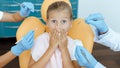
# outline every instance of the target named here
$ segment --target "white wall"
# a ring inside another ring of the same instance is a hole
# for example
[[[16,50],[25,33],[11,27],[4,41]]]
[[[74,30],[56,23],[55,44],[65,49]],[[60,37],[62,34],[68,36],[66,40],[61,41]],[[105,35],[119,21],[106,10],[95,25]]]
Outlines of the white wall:
[[[99,12],[103,14],[101,15],[103,15],[108,26],[114,30],[115,31],[120,33],[120,0],[79,0],[79,13],[78,17],[80,17],[84,18],[88,16],[89,14]]]

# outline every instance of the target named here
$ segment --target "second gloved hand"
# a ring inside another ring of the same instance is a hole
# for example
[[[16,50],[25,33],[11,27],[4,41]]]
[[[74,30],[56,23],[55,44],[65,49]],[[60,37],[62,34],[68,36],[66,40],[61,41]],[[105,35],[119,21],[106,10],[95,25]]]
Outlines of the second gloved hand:
[[[100,33],[104,33],[108,31],[108,28],[106,24],[102,15],[103,14],[97,13],[93,13],[95,14],[91,14],[85,19],[86,23],[90,24],[96,27],[99,32]]]
[[[25,35],[16,45],[11,48],[11,51],[14,55],[19,56],[23,51],[31,49],[32,45],[33,47],[34,37],[34,31],[31,31]]]
[[[20,14],[21,16],[25,17],[29,15],[31,13],[29,12],[34,12],[34,5],[30,2],[24,2],[19,6],[21,7]]]
[[[87,68],[94,68],[98,62],[96,60],[85,48],[81,46],[77,46],[75,52],[75,56],[80,66],[83,66]]]

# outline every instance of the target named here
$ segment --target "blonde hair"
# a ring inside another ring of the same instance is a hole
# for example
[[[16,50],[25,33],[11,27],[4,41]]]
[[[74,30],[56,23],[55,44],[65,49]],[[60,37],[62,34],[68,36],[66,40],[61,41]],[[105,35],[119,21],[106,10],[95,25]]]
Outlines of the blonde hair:
[[[56,2],[55,2],[48,7],[47,14],[47,20],[49,17],[49,12],[55,10],[62,11],[66,9],[69,11],[70,15],[70,19],[72,20],[73,19],[72,8],[71,9],[70,5],[63,1],[58,1]]]

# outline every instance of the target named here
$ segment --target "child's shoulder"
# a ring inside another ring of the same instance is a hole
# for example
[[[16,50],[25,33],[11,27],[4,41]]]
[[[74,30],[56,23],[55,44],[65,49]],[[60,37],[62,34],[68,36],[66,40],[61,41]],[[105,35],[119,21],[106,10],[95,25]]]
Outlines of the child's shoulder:
[[[74,42],[75,40],[82,41],[79,39],[74,39],[69,36],[67,36],[67,37],[69,41],[73,41]]]
[[[79,46],[77,45],[83,46],[83,44],[81,40],[77,39],[72,39],[72,38],[68,36],[68,43],[71,44],[73,45],[71,46]]]
[[[36,39],[42,39],[40,38],[44,39],[42,38],[48,38],[49,36],[50,35],[46,32],[44,32],[44,33],[39,35]]]

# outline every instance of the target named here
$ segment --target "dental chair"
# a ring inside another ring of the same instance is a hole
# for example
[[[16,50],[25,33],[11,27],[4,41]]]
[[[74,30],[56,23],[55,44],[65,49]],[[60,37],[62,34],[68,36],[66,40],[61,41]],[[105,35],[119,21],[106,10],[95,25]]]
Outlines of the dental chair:
[[[76,39],[77,39],[81,40],[85,48],[91,53],[92,51],[94,40],[94,35],[91,28],[88,24],[85,23],[84,19],[78,18],[80,19],[75,19],[72,24],[72,26],[69,31],[68,34],[71,38]],[[40,35],[47,30],[46,26],[43,24],[42,23],[38,18],[34,17],[29,17],[25,19],[18,29],[16,35],[17,41],[21,39],[25,34],[31,30],[34,30],[35,32],[35,39]],[[30,56],[30,50],[27,51],[25,51],[19,56],[19,60],[20,68],[28,68],[28,65],[31,54]],[[41,10],[41,15],[44,21],[46,21],[46,15],[45,11],[46,12],[48,8],[47,8],[52,2],[50,1],[56,1],[54,0],[45,0],[42,5]],[[64,1],[68,1],[70,0],[66,0]],[[43,8],[44,5],[44,10]],[[59,0],[55,0],[57,1]],[[61,0],[63,1],[65,0]]]
[[[83,19],[75,19],[72,24],[72,26],[68,33],[69,36],[74,39],[78,39],[81,40],[85,48],[90,52],[92,52],[93,45],[94,41],[94,36],[90,26],[89,25],[85,23]],[[38,36],[44,32],[45,32],[46,29],[44,24],[42,24],[42,23],[38,18],[34,17],[28,17],[30,18],[26,18],[20,26],[17,31],[16,37],[18,41],[19,40],[25,35],[25,34],[31,30],[34,30],[35,31],[35,35],[34,35],[36,39],[37,37]],[[30,50],[26,51],[24,51],[19,57],[20,68],[27,68],[29,60],[31,55],[30,54]]]
[[[17,31],[16,36],[17,41],[21,39],[26,33],[27,35],[27,32],[31,31],[29,30],[34,30],[35,32],[34,38],[38,38],[36,37],[38,36],[44,32],[45,32],[45,26],[38,18],[34,17],[29,17],[25,19],[19,27]],[[27,68],[30,57],[30,50],[26,50],[28,51],[24,51],[19,57],[20,68]]]

